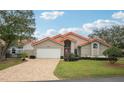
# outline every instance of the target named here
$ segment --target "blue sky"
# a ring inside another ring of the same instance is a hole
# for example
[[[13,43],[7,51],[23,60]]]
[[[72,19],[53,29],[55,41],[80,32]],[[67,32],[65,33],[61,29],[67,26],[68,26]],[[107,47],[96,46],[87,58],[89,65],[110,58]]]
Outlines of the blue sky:
[[[46,11],[40,10],[37,10],[33,11],[35,15],[36,23],[36,27],[35,36],[38,38],[43,38],[48,36],[52,36],[58,34],[63,34],[70,31],[78,33],[85,36],[91,33],[95,29],[99,29],[103,27],[108,27],[112,25],[119,24],[123,24],[124,20],[124,11],[120,10],[101,10],[97,11],[93,10],[74,10],[68,11],[70,10],[63,11],[55,10]]]

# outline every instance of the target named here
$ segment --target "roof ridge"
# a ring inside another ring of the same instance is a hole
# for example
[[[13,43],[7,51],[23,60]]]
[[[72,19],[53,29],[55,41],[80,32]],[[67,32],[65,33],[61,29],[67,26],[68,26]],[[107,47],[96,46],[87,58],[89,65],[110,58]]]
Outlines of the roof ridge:
[[[86,38],[86,37],[81,35],[74,32],[67,32],[69,33],[65,33],[63,36],[69,35],[72,34],[78,36],[80,38],[84,39],[88,41],[89,39],[90,38]]]
[[[57,34],[59,35],[56,35],[50,38],[55,39],[60,36],[63,37],[63,35],[61,34]]]

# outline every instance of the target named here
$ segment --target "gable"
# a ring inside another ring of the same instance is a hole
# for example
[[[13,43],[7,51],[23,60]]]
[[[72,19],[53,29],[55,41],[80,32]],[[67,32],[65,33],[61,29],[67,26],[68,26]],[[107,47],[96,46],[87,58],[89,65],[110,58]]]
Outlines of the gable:
[[[62,45],[56,43],[50,40],[45,40],[47,41],[44,41],[34,46],[34,48],[38,48],[47,47],[61,47]]]
[[[110,47],[110,45],[104,42],[98,41],[96,40],[91,42],[89,41],[90,42],[85,42],[80,45],[81,47],[84,46],[88,45],[92,43],[96,42],[102,45],[103,46]]]
[[[68,39],[72,41],[76,42],[76,46],[77,46],[85,42],[89,41],[89,38],[84,37],[80,35],[73,32],[69,32],[63,35],[59,34],[55,36],[54,35],[51,39],[55,41],[55,42],[62,43],[63,40]]]
[[[71,35],[66,36],[73,39],[77,41],[77,45],[80,45],[82,43],[88,41],[77,36],[73,35],[69,34]]]

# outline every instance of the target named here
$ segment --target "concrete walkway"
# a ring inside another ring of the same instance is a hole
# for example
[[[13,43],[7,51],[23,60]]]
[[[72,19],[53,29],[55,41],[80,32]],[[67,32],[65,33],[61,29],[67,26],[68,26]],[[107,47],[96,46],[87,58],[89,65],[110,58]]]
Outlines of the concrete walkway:
[[[8,69],[2,70],[0,72],[0,81],[37,81],[52,80],[57,80],[59,79],[55,76],[54,75],[53,73],[56,66],[59,62],[59,59],[31,59],[33,60],[29,59],[29,61],[15,66],[7,68]]]

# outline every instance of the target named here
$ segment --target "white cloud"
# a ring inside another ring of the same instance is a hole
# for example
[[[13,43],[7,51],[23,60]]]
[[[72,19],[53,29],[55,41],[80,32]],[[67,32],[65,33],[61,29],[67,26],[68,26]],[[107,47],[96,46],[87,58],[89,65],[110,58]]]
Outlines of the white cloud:
[[[61,28],[57,30],[55,29],[50,29],[46,30],[46,32],[44,34],[39,31],[35,31],[34,36],[38,38],[39,39],[41,39],[47,37],[51,37],[57,34],[63,34],[68,32],[72,32],[79,33],[82,31],[87,32],[84,34],[88,33],[92,33],[91,32],[96,29],[100,29],[104,27],[108,27],[107,28],[112,26],[113,25],[120,25],[124,24],[124,23],[118,22],[119,21],[110,20],[106,20],[100,19],[98,20],[97,20],[91,23],[87,23],[82,25],[82,27],[75,27]]]
[[[55,35],[56,34],[56,30],[54,29],[48,29],[45,34],[42,35],[45,37],[50,37]]]
[[[117,19],[122,19],[124,22],[124,12],[120,11],[119,12],[113,13],[112,18]]]
[[[104,27],[111,27],[113,25],[120,25],[121,23],[117,21],[111,20],[107,20],[99,19],[101,20],[97,20],[91,23],[84,24],[82,27],[83,27],[84,31],[92,32],[92,31],[96,29],[100,29]]]
[[[44,34],[39,31],[35,31],[34,36],[38,39],[42,39],[46,37],[51,37],[55,35],[56,34],[56,30],[54,29],[49,29],[45,32],[47,33],[44,33]]]
[[[61,16],[65,13],[61,11],[53,11],[51,12],[43,12],[40,17],[41,18],[45,19],[46,20],[53,20],[59,17],[60,16]]]
[[[41,38],[42,36],[41,32],[36,30],[34,33],[34,36],[37,38]]]
[[[95,25],[91,23],[86,23],[88,24],[84,24],[83,27],[84,31],[91,32],[91,31],[96,29]]]
[[[60,34],[63,34],[69,32],[73,32],[77,33],[83,30],[81,29],[83,28],[77,28],[71,27],[73,28],[61,28],[59,31]]]
[[[44,34],[39,31],[36,31],[34,34],[35,36],[39,38],[50,37],[60,33],[61,34],[63,34],[69,32],[73,32],[78,33],[82,31],[89,33],[90,33],[94,30],[96,29],[100,29],[104,27],[108,27],[107,28],[112,26],[113,25],[124,25],[124,23],[121,21],[113,20],[109,20],[99,19],[95,21],[90,23],[83,24],[82,27],[75,27],[61,28],[59,30],[53,29],[48,29]],[[43,12],[40,17],[46,20],[53,20],[64,14],[64,12],[60,11],[54,11],[50,12]],[[124,12],[120,11],[120,12],[113,13],[112,17],[115,19],[120,19],[124,20]]]

